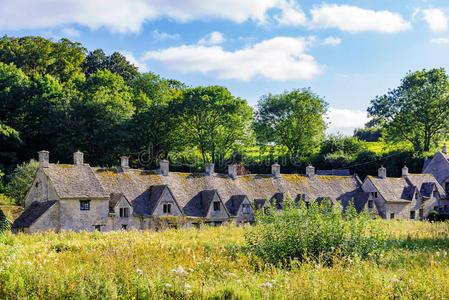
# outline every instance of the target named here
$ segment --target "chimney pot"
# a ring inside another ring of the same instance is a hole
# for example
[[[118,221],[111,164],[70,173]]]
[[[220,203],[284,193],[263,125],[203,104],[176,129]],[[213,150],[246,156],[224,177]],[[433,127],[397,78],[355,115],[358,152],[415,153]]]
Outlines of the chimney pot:
[[[228,165],[228,173],[229,177],[231,177],[233,179],[237,178],[237,165],[233,164],[232,165]]]
[[[74,164],[75,165],[82,165],[84,164],[83,153],[78,150],[78,151],[73,154]]]
[[[207,176],[212,176],[214,173],[214,163],[206,163],[205,167],[205,171]]]
[[[127,156],[122,156],[121,159],[121,165],[122,171],[126,172],[127,170],[128,172],[129,166],[129,157]]]
[[[387,177],[387,172],[386,167],[385,169],[382,165],[378,170],[378,177],[384,179]]]
[[[42,168],[48,168],[49,166],[49,151],[43,150],[38,152],[39,158],[39,166]]]
[[[409,171],[408,167],[404,165],[404,167],[402,169],[402,176],[405,177],[409,175]]]
[[[163,176],[168,176],[169,174],[169,161],[164,159],[165,160],[161,160],[159,164],[160,164],[160,169]]]
[[[314,175],[315,175],[315,167],[313,167],[313,166],[309,164],[306,168],[306,176],[310,177]]]
[[[275,178],[279,178],[280,176],[280,165],[278,163],[274,163],[276,164],[273,164],[271,168],[272,174]]]

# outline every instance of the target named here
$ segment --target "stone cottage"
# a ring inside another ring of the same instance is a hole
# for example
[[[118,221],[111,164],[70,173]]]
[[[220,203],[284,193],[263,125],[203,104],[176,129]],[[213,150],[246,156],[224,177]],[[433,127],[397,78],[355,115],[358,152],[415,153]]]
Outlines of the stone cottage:
[[[377,214],[386,219],[398,219],[419,220],[427,218],[430,212],[434,211],[441,211],[442,208],[447,208],[448,201],[446,192],[441,186],[433,175],[429,174],[410,174],[407,167],[402,168],[402,177],[398,178],[387,177],[387,170],[383,167],[379,168],[378,172],[378,176],[367,176],[362,185],[362,190],[368,194],[367,202],[363,203],[364,208]]]
[[[229,165],[227,174],[214,173],[214,164],[207,164],[205,172],[196,174],[175,172],[169,172],[169,161],[161,160],[159,170],[151,171],[129,168],[128,157],[121,157],[121,167],[116,169],[107,169],[90,166],[84,162],[82,151],[74,153],[74,163],[70,165],[49,163],[49,151],[40,151],[39,156],[39,167],[32,185],[26,196],[24,213],[12,225],[14,231],[35,232],[39,230],[110,231],[110,230],[155,229],[165,226],[199,227],[203,224],[218,225],[225,222],[246,223],[254,221],[254,210],[266,206],[268,202],[281,203],[287,193],[293,198],[308,201],[315,199],[327,199],[333,203],[345,207],[351,203],[357,204],[366,202],[367,195],[361,188],[362,184],[357,176],[331,176],[317,175],[313,166],[306,167],[306,175],[288,174],[281,174],[279,164],[273,164],[271,174],[263,175],[250,174],[237,176],[237,166]]]
[[[447,147],[445,143],[441,151],[437,151],[432,159],[425,161],[422,172],[424,174],[432,174],[443,188],[444,188],[446,192],[449,192],[449,156],[447,153]]]

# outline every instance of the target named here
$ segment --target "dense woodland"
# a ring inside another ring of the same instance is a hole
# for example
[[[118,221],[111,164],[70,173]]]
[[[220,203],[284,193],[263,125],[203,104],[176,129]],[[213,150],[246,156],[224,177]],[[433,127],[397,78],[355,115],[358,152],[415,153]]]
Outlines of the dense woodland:
[[[217,171],[224,171],[228,163],[241,163],[248,173],[269,172],[270,165],[277,160],[282,166],[282,172],[303,172],[306,165],[312,163],[319,169],[334,169],[347,168],[363,177],[367,174],[375,174],[381,163],[389,168],[389,175],[399,175],[402,165],[407,164],[412,172],[419,172],[426,156],[430,156],[439,142],[446,139],[449,118],[448,77],[444,69],[423,70],[407,74],[398,87],[372,100],[368,112],[372,119],[364,128],[356,130],[353,137],[325,134],[327,123],[326,115],[328,104],[310,88],[299,88],[279,94],[262,95],[254,110],[245,100],[234,96],[223,86],[191,87],[174,79],[163,78],[151,72],[142,73],[117,51],[109,55],[100,49],[90,51],[78,43],[63,38],[57,42],[39,37],[25,37],[17,38],[5,36],[0,39],[0,175],[0,190],[19,203],[30,176],[37,164],[29,159],[35,159],[39,150],[49,150],[51,162],[72,163],[72,152],[79,150],[85,153],[85,161],[95,166],[112,167],[118,165],[120,156],[129,154],[133,168],[157,168],[159,159],[168,158],[174,170],[187,171],[200,171],[206,162],[215,162]]]

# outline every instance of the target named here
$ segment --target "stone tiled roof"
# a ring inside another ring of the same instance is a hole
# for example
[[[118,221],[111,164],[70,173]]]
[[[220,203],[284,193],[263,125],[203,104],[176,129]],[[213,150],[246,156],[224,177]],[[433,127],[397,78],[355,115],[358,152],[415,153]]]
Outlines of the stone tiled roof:
[[[37,219],[41,216],[50,208],[58,202],[55,200],[51,200],[53,201],[39,202],[35,201],[16,219],[12,225],[12,228],[23,228],[31,226]]]
[[[410,184],[403,178],[394,178],[392,177],[382,178],[371,176],[367,176],[372,182],[378,191],[386,201],[391,202],[411,202],[414,192],[414,188],[410,186]]]
[[[95,175],[90,166],[86,164],[82,165],[71,165],[49,164],[49,168],[43,168],[44,173],[48,176],[56,192],[60,199],[75,198],[87,198],[91,199],[108,198],[110,193],[106,193],[102,186]]]
[[[220,174],[211,175],[171,172],[166,176],[161,175],[158,171],[146,171],[131,169],[125,173],[120,170],[109,170],[94,168],[93,172],[107,193],[123,193],[132,203],[136,212],[135,199],[144,198],[149,199],[149,188],[153,185],[167,185],[180,206],[188,216],[204,216],[200,201],[202,191],[215,190],[225,204],[233,195],[246,195],[251,202],[257,199],[270,199],[277,193],[289,193],[294,199],[299,194],[305,194],[308,199],[316,199],[320,197],[327,197],[333,201],[348,202],[357,196],[360,191],[360,182],[355,176],[326,176],[314,175],[309,177],[301,175],[289,174],[282,174],[278,179],[271,175],[257,175],[253,174],[242,176],[232,179],[226,175]]]
[[[434,177],[429,174],[409,174],[409,176],[397,178],[388,177],[383,179],[378,177],[368,176],[378,191],[387,202],[409,202],[413,200],[413,196],[417,190],[425,197],[430,197],[435,187],[442,198],[446,198],[446,194],[444,190]]]
[[[431,174],[435,177],[437,181],[441,184],[449,177],[449,155],[445,153],[441,152],[436,152],[436,153],[432,159],[424,165],[422,172],[422,173]]]

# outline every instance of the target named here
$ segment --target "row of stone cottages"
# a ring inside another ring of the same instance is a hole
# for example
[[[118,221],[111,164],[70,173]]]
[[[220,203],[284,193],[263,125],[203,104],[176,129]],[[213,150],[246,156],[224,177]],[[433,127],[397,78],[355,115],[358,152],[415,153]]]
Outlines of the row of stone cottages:
[[[25,210],[21,216],[14,221],[12,227],[14,232],[35,232],[41,230],[108,231],[112,230],[147,229],[156,229],[168,225],[189,227],[203,224],[218,225],[224,222],[246,223],[254,221],[254,210],[259,209],[264,210],[267,205],[275,205],[278,209],[282,209],[282,200],[287,193],[294,198],[309,201],[313,199],[328,199],[334,205],[340,205],[344,208],[352,202],[358,211],[364,209],[374,212],[383,218],[425,219],[431,211],[448,211],[449,200],[445,190],[441,184],[448,188],[449,176],[449,160],[445,149],[435,155],[434,159],[426,164],[425,169],[430,174],[409,174],[407,168],[403,167],[403,176],[399,178],[387,177],[386,169],[381,167],[377,176],[368,176],[363,182],[355,175],[344,174],[329,175],[324,172],[316,172],[313,166],[306,167],[306,175],[288,174],[281,174],[279,164],[272,165],[271,175],[238,175],[236,165],[228,166],[228,174],[214,173],[214,164],[207,164],[204,173],[193,174],[189,173],[169,172],[169,161],[160,161],[160,170],[150,171],[129,168],[128,157],[121,157],[121,168],[111,170],[90,166],[83,161],[83,153],[78,151],[74,155],[74,164],[70,165],[49,163],[49,151],[39,151],[39,167],[32,185],[25,198]],[[440,174],[443,169],[446,175]]]

